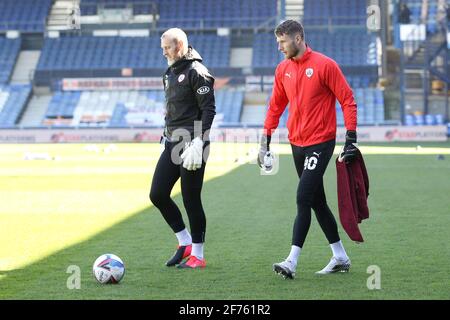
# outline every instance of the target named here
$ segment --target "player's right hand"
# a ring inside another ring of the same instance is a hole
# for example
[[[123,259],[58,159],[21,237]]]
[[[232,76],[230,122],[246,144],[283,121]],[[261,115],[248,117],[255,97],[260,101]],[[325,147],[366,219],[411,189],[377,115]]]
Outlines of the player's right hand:
[[[262,170],[263,169],[265,172],[269,172],[273,169],[274,157],[273,153],[271,151],[267,151],[262,158],[260,154],[258,157],[258,164]]]
[[[260,168],[267,172],[271,171],[273,167],[274,158],[273,154],[270,150],[270,146],[271,136],[266,135],[262,135],[261,141],[260,148],[258,153],[257,162]]]

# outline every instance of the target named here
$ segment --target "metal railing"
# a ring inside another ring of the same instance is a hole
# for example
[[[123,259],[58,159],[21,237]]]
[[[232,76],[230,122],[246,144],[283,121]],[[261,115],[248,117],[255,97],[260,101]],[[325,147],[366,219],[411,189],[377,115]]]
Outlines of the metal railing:
[[[203,18],[199,19],[195,18],[160,18],[157,23],[157,27],[161,29],[170,26],[178,26],[184,28],[194,28],[198,30],[223,28],[244,29],[254,29],[255,31],[266,29],[274,26],[277,20],[277,16],[273,16],[271,17],[265,17],[257,18],[253,17],[219,18]]]

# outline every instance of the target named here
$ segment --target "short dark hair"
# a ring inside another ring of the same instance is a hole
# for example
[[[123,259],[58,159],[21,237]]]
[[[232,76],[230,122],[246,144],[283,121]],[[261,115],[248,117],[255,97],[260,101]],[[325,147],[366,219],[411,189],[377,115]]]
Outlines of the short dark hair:
[[[302,40],[304,40],[304,29],[301,23],[297,21],[293,20],[288,20],[281,22],[276,28],[274,32],[276,36],[289,35],[287,36],[293,37],[295,34],[300,33]]]

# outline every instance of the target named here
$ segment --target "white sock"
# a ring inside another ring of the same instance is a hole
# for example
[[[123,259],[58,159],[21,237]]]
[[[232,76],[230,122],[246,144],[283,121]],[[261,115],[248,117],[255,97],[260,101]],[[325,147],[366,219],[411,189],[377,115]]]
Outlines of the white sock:
[[[192,239],[190,234],[186,228],[181,231],[176,233],[175,234],[178,240],[180,246],[186,246],[192,244]]]
[[[303,248],[301,248],[297,246],[293,245],[292,244],[291,249],[289,256],[285,259],[291,261],[295,266],[297,265],[299,254],[300,256],[301,250]]]
[[[192,248],[191,255],[195,256],[196,257],[201,260],[202,258],[203,260],[203,249],[204,243],[192,243]]]
[[[341,241],[340,241],[330,244],[333,254],[333,256],[340,260],[347,260],[348,258],[348,257]]]

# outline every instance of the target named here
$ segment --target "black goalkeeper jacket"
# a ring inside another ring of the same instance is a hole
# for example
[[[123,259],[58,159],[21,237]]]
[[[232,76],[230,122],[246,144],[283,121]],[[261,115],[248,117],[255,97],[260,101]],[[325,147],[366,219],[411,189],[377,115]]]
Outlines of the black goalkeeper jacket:
[[[165,130],[165,136],[170,139],[174,138],[174,130],[181,128],[186,129],[191,134],[191,138],[194,138],[194,121],[202,121],[201,134],[210,129],[215,115],[214,78],[202,63],[202,58],[193,48],[189,46],[188,53],[181,59],[168,68],[163,77],[166,103]],[[196,137],[200,134],[196,132]]]

